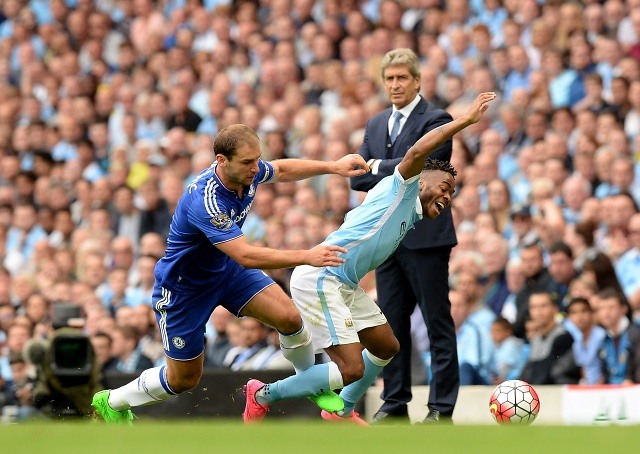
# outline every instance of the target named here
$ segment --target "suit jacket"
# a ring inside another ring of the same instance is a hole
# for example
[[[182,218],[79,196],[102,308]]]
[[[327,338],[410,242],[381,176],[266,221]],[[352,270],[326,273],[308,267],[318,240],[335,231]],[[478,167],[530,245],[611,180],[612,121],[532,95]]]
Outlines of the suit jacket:
[[[408,118],[394,144],[390,143],[388,131],[388,123],[393,108],[389,108],[370,119],[366,125],[364,141],[358,153],[367,161],[373,159],[381,159],[377,176],[370,173],[351,179],[351,189],[367,192],[386,176],[392,175],[395,168],[401,161],[409,148],[421,137],[431,130],[441,125],[452,121],[452,117],[446,112],[421,98]],[[403,240],[402,244],[409,249],[422,249],[443,246],[454,246],[457,242],[450,208],[447,208],[438,218],[431,220],[425,218],[414,224],[414,229],[410,230]],[[452,146],[450,139],[432,153],[429,157],[450,162]]]

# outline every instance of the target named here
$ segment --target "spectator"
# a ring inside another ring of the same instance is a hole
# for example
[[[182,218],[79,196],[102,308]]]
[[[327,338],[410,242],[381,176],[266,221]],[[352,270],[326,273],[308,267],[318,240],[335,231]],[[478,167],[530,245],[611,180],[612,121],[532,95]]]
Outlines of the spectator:
[[[586,76],[595,71],[595,64],[593,63],[591,53],[592,49],[588,42],[577,42],[569,48],[569,57],[570,67],[574,73],[574,78],[569,88],[569,105],[575,107],[586,95]]]
[[[589,222],[582,222],[574,225],[567,225],[564,237],[564,242],[571,247],[574,260],[574,267],[577,272],[581,272],[587,257],[591,256],[596,253],[594,246],[594,226]]]
[[[115,328],[112,333],[112,356],[116,359],[115,363],[106,370],[115,370],[125,373],[132,373],[153,367],[153,363],[151,359],[138,351],[139,334],[134,326],[126,325],[115,326]]]
[[[508,183],[504,180],[497,178],[488,182],[487,187],[487,211],[493,216],[496,221],[497,230],[508,239],[512,233],[512,229],[510,215],[510,192]]]
[[[537,235],[534,229],[531,214],[531,210],[529,206],[516,205],[511,208],[510,215],[512,222],[513,233],[509,241],[510,256],[511,258],[519,256],[521,250],[525,245],[533,243],[537,240]]]
[[[516,311],[516,315],[514,323],[514,333],[517,337],[524,338],[524,323],[529,317],[529,313],[528,309],[530,296],[539,292],[554,292],[555,285],[552,278],[547,270],[544,266],[542,250],[539,245],[534,243],[526,245],[520,252],[520,256],[523,274],[525,278],[525,282],[523,288],[517,293],[515,301]],[[560,302],[554,299],[554,303],[558,306]]]
[[[499,384],[506,380],[517,379],[520,375],[527,358],[527,353],[523,341],[513,335],[513,329],[511,323],[506,319],[499,316],[493,322],[491,328],[491,337],[494,347],[494,357],[491,369],[493,384]]]
[[[153,361],[155,365],[160,365],[164,364],[164,354],[161,337],[157,327],[154,313],[150,304],[139,304],[133,308],[131,320],[129,324],[135,328],[140,336],[138,344],[138,351]]]
[[[625,252],[615,265],[616,274],[626,297],[630,303],[633,314],[633,319],[637,321],[640,316],[640,214],[637,213],[632,216],[628,222],[628,230],[631,249]]]
[[[449,296],[451,303],[451,311],[456,329],[458,356],[460,367],[460,386],[471,385],[491,384],[490,371],[490,364],[493,346],[487,332],[468,319],[471,311],[471,303],[464,294],[453,290]]]
[[[625,303],[628,304],[624,295],[624,292],[616,275],[615,269],[611,260],[607,255],[596,250],[594,253],[589,255],[584,263],[582,275],[588,277],[591,281],[595,283],[598,290],[599,291],[609,288],[613,288],[620,296]]]
[[[556,242],[548,249],[549,261],[549,273],[555,285],[555,293],[554,298],[560,303],[560,307],[564,309],[568,303],[565,299],[571,282],[577,275],[573,262],[573,255],[570,247],[562,242]]]
[[[107,282],[100,292],[103,304],[109,311],[113,317],[120,307],[126,306],[125,294],[127,285],[127,270],[123,268],[114,268],[108,272]]]
[[[150,255],[141,255],[135,265],[137,270],[136,275],[136,279],[132,284],[130,283],[125,292],[125,300],[127,305],[132,306],[137,306],[143,304],[150,306],[154,282],[155,281],[154,272],[155,265],[158,259]],[[131,274],[128,276],[131,278]]]
[[[483,301],[486,306],[492,310],[495,315],[500,315],[510,292],[508,286],[506,274],[509,253],[507,241],[498,234],[493,234],[483,238],[479,246],[480,251],[484,258],[485,276]]]
[[[27,318],[26,323],[18,322],[19,318],[15,318],[13,323],[8,328],[6,332],[6,338],[5,347],[0,355],[0,371],[5,382],[12,381],[13,377],[12,369],[10,364],[11,358],[22,354],[23,348],[32,336],[33,332],[33,327],[30,321]]]
[[[219,305],[213,312],[210,319],[211,325],[214,331],[207,341],[205,357],[205,367],[222,367],[225,358],[232,347],[231,341],[227,333],[227,328],[230,324],[230,322],[234,316],[227,310],[223,307]]]
[[[90,336],[90,340],[99,365],[102,372],[115,369],[117,359],[112,354],[112,337],[108,334],[100,331]]]
[[[154,232],[160,234],[163,238],[167,238],[171,215],[170,209],[167,202],[161,195],[158,181],[146,180],[139,188],[139,199],[138,203],[141,207],[140,220],[140,236],[150,232]],[[165,253],[163,249],[162,255]]]
[[[598,321],[607,332],[601,347],[600,354],[604,383],[611,384],[620,384],[629,376],[636,376],[637,372],[635,364],[637,353],[630,350],[632,345],[637,345],[637,338],[640,334],[640,328],[629,321],[628,312],[629,308],[619,293],[614,288],[606,288],[598,293],[597,317]]]
[[[479,282],[479,277],[478,273],[470,269],[462,271],[453,276],[454,284],[454,289],[464,295],[466,299],[468,307],[468,313],[466,319],[472,323],[485,333],[489,333],[492,323],[495,318],[495,314],[484,303],[482,299],[482,289]]]
[[[268,342],[269,328],[258,320],[250,317],[243,317],[240,321],[240,325],[243,338],[243,348],[228,366],[233,370],[255,370],[254,363],[268,346]]]
[[[595,324],[593,309],[587,299],[583,297],[575,297],[570,300],[566,310],[567,314],[567,318],[564,323],[564,327],[571,335],[574,341],[572,346],[574,358],[581,371],[581,378],[580,383],[589,384],[598,384],[602,382],[602,373],[599,352],[607,332],[602,327]]]
[[[528,309],[531,316],[531,323],[534,333],[530,341],[531,348],[530,355],[522,371],[520,379],[534,385],[539,384],[556,384],[577,383],[579,379],[579,373],[573,357],[572,349],[573,339],[555,319],[559,307],[548,292],[537,292],[530,295],[528,305]]]
[[[14,210],[12,220],[12,224],[6,235],[6,255],[4,259],[5,266],[13,273],[17,273],[25,269],[27,264],[32,257],[35,245],[38,241],[45,238],[46,234],[42,228],[37,222],[37,214],[36,207],[32,204],[25,201],[17,204]]]

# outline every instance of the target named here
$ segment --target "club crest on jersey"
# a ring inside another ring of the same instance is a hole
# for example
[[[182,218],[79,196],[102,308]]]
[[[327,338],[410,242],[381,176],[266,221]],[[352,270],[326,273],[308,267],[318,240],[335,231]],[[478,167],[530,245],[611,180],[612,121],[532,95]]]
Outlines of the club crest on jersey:
[[[354,326],[353,320],[350,318],[345,318],[345,324],[346,328],[353,328]]]
[[[220,212],[222,213],[217,213],[211,218],[210,222],[217,228],[222,229],[226,229],[230,228],[232,224],[232,220],[228,217],[226,213]]]
[[[248,196],[253,197],[255,194],[255,185],[253,184],[251,184],[249,188]]]
[[[183,339],[180,337],[174,337],[172,340],[173,345],[178,349],[181,349],[185,347],[185,343]]]

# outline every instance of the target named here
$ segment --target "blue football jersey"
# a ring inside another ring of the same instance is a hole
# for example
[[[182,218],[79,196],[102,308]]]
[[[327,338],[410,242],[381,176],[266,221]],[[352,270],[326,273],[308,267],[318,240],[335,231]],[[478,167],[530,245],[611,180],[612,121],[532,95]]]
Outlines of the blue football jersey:
[[[244,188],[243,196],[239,197],[236,191],[226,188],[215,173],[217,163],[202,171],[189,185],[179,201],[171,222],[165,255],[157,264],[155,270],[155,279],[164,287],[173,288],[177,285],[183,288],[214,285],[224,279],[225,271],[229,266],[237,266],[237,263],[213,245],[236,239],[243,235],[241,228],[253,202],[258,185],[272,181],[275,176],[274,168],[269,162],[259,160],[259,170],[251,185]]]
[[[341,246],[348,250],[340,256],[346,261],[338,267],[327,267],[327,272],[334,275],[345,284],[356,287],[366,273],[376,268],[392,254],[413,224],[422,218],[422,210],[418,199],[419,193],[419,175],[405,181],[396,167],[394,174],[384,178],[369,192],[362,204],[348,213],[341,227],[329,235],[323,243]]]

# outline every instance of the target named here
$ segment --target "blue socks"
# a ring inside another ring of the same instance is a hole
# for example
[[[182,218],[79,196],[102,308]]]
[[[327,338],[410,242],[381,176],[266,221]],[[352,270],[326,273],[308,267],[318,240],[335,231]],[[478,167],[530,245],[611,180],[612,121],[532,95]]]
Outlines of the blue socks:
[[[333,389],[340,388],[341,376],[336,364],[331,362],[312,366],[306,370],[286,378],[270,384],[265,385],[256,395],[256,399],[259,403],[268,405],[280,400],[320,395]],[[336,379],[336,372],[340,379],[337,383]]]
[[[365,349],[362,354],[365,367],[363,377],[359,380],[350,384],[343,388],[340,394],[344,401],[345,406],[341,416],[347,416],[351,414],[356,404],[374,382],[384,366],[388,364],[391,360],[383,360],[374,356]]]

